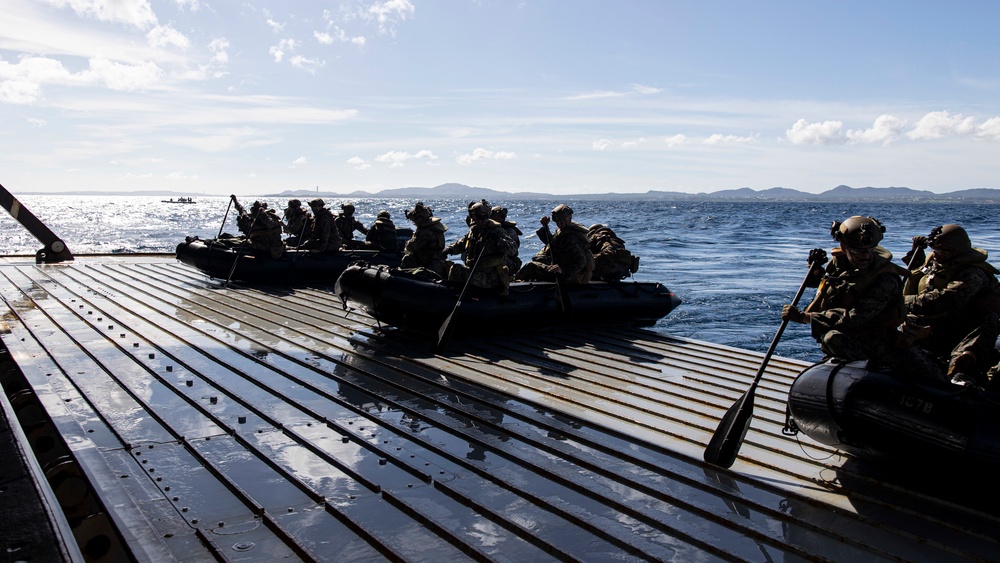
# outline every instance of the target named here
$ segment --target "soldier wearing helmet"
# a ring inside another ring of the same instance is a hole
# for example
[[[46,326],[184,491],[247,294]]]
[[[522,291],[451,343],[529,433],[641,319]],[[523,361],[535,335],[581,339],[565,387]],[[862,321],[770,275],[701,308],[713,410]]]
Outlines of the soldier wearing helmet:
[[[365,235],[370,231],[354,216],[355,208],[353,204],[347,203],[341,205],[341,213],[335,217],[335,224],[343,245],[348,248],[363,248],[365,245],[363,241],[354,241],[354,232],[358,231]]]
[[[590,282],[594,269],[594,257],[590,250],[586,227],[573,221],[573,210],[565,204],[558,204],[552,211],[550,216],[544,216],[540,218],[541,227],[535,233],[546,245],[531,261],[525,264],[517,274],[516,279],[528,281],[552,281],[558,278],[573,284],[586,284]],[[553,220],[557,227],[555,234],[551,234],[548,225]]]
[[[265,252],[272,258],[279,258],[283,255],[285,248],[281,235],[281,220],[273,210],[267,208],[267,203],[258,200],[254,202],[249,212],[239,203],[235,195],[231,195],[231,199],[238,213],[237,224],[240,230],[244,233],[251,248]]]
[[[325,202],[321,199],[317,198],[308,202],[313,215],[309,240],[299,247],[315,252],[332,252],[340,250],[341,240],[338,232],[335,227],[333,213],[325,206]]]
[[[444,258],[445,238],[444,233],[448,230],[438,217],[434,217],[432,210],[421,202],[417,202],[413,208],[406,211],[406,217],[413,222],[416,228],[404,247],[404,255],[401,262],[401,267],[407,269],[423,268],[432,271],[443,278],[447,275],[447,264]]]
[[[823,352],[829,356],[849,361],[872,360],[888,362],[893,359],[899,334],[896,330],[906,316],[902,297],[903,277],[907,271],[892,263],[889,251],[879,245],[885,231],[884,226],[874,217],[854,216],[842,222],[834,222],[831,228],[831,235],[840,245],[831,251],[832,258],[825,268],[826,254],[821,248],[810,251],[809,260],[813,267],[807,286],[817,287],[815,298],[803,312],[791,305],[784,305],[781,319],[810,325],[813,337],[819,342]]]
[[[286,246],[296,246],[301,243],[308,233],[309,225],[312,218],[310,213],[302,207],[300,200],[296,199],[291,199],[283,213],[283,232],[289,235],[285,240]]]
[[[499,223],[513,243],[513,247],[512,252],[504,259],[510,273],[515,273],[520,269],[522,262],[519,256],[520,240],[520,236],[524,233],[517,227],[516,222],[507,220],[508,213],[508,209],[501,206],[492,206],[490,213],[490,218]]]
[[[491,207],[483,201],[469,206],[470,231],[459,240],[464,242],[464,246],[459,252],[463,255],[464,263],[450,263],[449,280],[463,284],[467,279],[471,286],[494,290],[501,295],[507,295],[511,276],[504,259],[514,250],[514,244],[499,223],[490,218]]]
[[[905,302],[909,313],[930,329],[926,338],[920,339],[917,344],[947,367],[947,374],[954,384],[986,386],[988,369],[998,361],[995,343],[1000,332],[1000,282],[995,278],[999,271],[987,261],[988,251],[973,247],[966,230],[957,224],[946,224],[933,228],[928,236],[913,237],[913,247],[906,258],[911,270],[904,289]],[[931,254],[925,257],[923,249],[926,245],[931,247]]]
[[[365,248],[372,250],[378,250],[386,252],[398,252],[398,239],[395,226],[388,211],[383,210],[378,213],[376,218],[366,235]]]

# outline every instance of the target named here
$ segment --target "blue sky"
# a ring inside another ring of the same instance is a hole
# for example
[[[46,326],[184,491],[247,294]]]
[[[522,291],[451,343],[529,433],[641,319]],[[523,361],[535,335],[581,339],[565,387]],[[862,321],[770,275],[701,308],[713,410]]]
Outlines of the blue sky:
[[[842,1],[350,0],[346,1],[66,0],[0,0],[0,183],[15,193],[75,190],[171,190],[224,195],[312,189],[342,193],[455,182],[513,192],[586,193],[665,191],[704,192],[743,187],[763,189],[779,186],[817,193],[838,186],[907,186],[941,193],[1000,184],[1000,2]]]

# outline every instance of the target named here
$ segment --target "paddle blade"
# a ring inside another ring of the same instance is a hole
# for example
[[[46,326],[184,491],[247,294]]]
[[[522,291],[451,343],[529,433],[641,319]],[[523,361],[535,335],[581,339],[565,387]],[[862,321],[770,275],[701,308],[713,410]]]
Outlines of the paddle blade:
[[[707,446],[704,455],[704,460],[714,465],[727,468],[733,464],[747,432],[753,415],[753,409],[754,395],[752,391],[748,391],[735,403],[729,409],[721,420],[719,425]]]
[[[460,302],[459,302],[445,320],[439,329],[438,334],[438,338],[433,350],[435,354],[442,354],[451,335],[452,329],[451,330],[452,319],[458,309]]]

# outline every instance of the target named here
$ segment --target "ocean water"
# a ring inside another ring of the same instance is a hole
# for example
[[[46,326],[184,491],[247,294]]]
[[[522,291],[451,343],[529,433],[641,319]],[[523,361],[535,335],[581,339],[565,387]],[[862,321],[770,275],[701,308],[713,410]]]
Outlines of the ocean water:
[[[958,222],[968,230],[974,244],[995,256],[994,264],[1000,264],[1000,234],[995,219],[998,206],[978,204],[839,203],[705,202],[557,200],[549,201],[491,201],[509,208],[509,217],[524,231],[520,255],[526,262],[542,245],[533,234],[541,218],[557,203],[567,203],[575,210],[574,220],[586,226],[599,222],[611,226],[641,260],[636,280],[661,282],[682,298],[683,304],[651,329],[658,332],[765,352],[780,324],[780,308],[792,299],[806,272],[806,258],[811,248],[831,249],[830,223],[855,215],[873,215],[888,227],[883,244],[898,260],[909,248],[913,235],[926,235],[934,225]],[[172,252],[187,235],[214,238],[221,230],[236,233],[234,210],[227,212],[229,197],[198,197],[195,204],[169,204],[157,197],[135,196],[26,196],[18,199],[64,241],[73,254]],[[33,255],[42,245],[6,213],[0,215],[0,254]],[[809,360],[822,356],[804,325],[790,325],[777,348],[777,355]],[[356,216],[367,226],[381,209],[388,210],[397,226],[410,226],[403,213],[415,202],[401,199],[350,200],[357,207]],[[425,200],[449,227],[448,243],[463,235],[466,200]],[[288,202],[284,199],[259,197],[280,211]],[[337,210],[344,199],[327,198],[327,205]],[[254,196],[239,198],[248,208]],[[802,302],[807,303],[814,291],[807,289]]]

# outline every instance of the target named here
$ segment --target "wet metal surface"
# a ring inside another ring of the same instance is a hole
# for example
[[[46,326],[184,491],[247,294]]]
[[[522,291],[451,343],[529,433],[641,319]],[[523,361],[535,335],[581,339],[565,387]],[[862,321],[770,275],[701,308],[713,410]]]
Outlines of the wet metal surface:
[[[359,312],[345,313],[329,288],[228,287],[168,258],[122,257],[78,258],[73,264],[41,266],[11,259],[0,264],[1,313],[11,332],[2,339],[89,475],[116,510],[115,519],[139,559],[178,559],[371,561],[716,560],[988,560],[1000,553],[997,510],[958,495],[906,486],[813,442],[782,436],[787,389],[802,363],[775,357],[757,393],[756,417],[733,469],[715,469],[701,462],[703,449],[723,413],[746,389],[762,357],[746,351],[634,329],[549,331],[522,336],[452,340],[445,355],[432,355],[430,343],[387,330]]]

